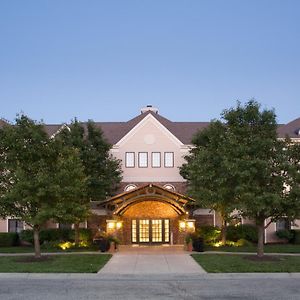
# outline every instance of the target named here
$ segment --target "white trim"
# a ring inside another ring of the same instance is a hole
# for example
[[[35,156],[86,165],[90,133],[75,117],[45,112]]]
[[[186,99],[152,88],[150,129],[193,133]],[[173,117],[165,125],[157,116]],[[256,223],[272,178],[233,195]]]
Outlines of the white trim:
[[[176,144],[179,146],[183,146],[184,144],[173,134],[164,126],[154,117],[153,118],[152,114],[148,114],[136,125],[124,136],[114,145],[116,146],[120,146],[127,142],[137,131],[143,127],[149,122],[151,122],[159,129],[170,139]]]
[[[64,128],[66,128],[70,131],[72,130],[70,128],[65,122],[57,131],[50,136],[50,139],[56,138],[54,137],[61,132]]]

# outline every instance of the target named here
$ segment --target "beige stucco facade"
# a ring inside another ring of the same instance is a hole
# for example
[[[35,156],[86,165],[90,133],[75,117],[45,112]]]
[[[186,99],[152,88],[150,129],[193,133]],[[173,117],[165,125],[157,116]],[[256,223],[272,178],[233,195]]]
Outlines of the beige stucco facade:
[[[123,181],[128,183],[133,182],[184,182],[185,180],[180,176],[178,168],[184,163],[184,157],[188,152],[189,146],[182,143],[164,127],[149,113],[145,118],[113,147],[111,151],[114,156],[122,161]],[[174,167],[164,167],[164,152],[170,152],[174,153]],[[134,152],[135,156],[135,166],[127,168],[125,166],[125,156],[126,152]],[[148,167],[138,167],[138,156],[140,152],[144,152],[148,153]],[[153,152],[157,152],[161,153],[161,167],[151,167],[151,156]]]

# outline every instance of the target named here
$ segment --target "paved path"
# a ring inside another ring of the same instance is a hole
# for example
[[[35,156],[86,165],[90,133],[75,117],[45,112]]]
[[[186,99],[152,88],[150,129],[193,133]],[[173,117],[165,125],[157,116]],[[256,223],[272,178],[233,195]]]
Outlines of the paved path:
[[[184,275],[201,274],[206,273],[194,260],[190,255],[185,253],[177,254],[168,253],[156,254],[127,253],[120,253],[114,254],[110,260],[97,274],[107,274],[105,275],[113,274],[118,275],[122,274],[126,274],[130,275],[135,274],[145,275],[152,274],[186,274]]]

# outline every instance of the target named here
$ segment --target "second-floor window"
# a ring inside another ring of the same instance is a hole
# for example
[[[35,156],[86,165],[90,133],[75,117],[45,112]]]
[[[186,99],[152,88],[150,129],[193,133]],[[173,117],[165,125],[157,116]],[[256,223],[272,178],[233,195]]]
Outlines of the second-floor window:
[[[138,155],[138,166],[141,168],[147,168],[148,166],[148,153],[146,152],[139,152]]]
[[[126,152],[125,157],[125,167],[130,168],[134,168],[135,166],[135,153],[133,152]]]
[[[164,166],[167,167],[171,168],[174,167],[174,152],[165,152],[164,155]]]
[[[159,152],[152,152],[152,167],[155,168],[160,168],[161,166],[161,153]]]

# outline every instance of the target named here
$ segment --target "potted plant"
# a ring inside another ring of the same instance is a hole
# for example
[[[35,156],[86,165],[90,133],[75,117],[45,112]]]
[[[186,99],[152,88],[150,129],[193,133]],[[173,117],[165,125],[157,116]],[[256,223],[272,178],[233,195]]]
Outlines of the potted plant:
[[[114,252],[118,251],[118,246],[120,243],[119,239],[117,237],[110,235],[109,237],[108,235],[108,240],[110,245],[109,250],[109,252]]]
[[[186,235],[185,240],[185,250],[191,252],[193,249],[193,243],[191,235]]]

